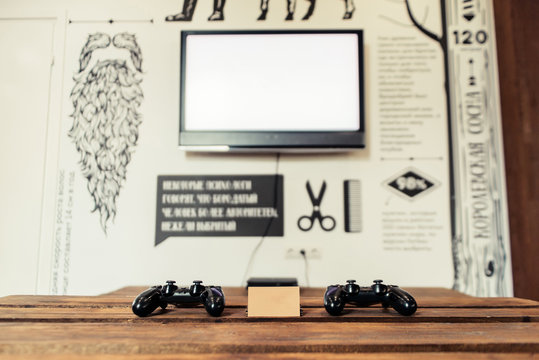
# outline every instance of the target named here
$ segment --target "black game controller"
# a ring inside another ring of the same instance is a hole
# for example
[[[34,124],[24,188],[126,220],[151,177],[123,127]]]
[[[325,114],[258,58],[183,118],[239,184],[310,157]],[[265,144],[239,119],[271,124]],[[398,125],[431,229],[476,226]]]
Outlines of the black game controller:
[[[369,287],[361,287],[355,284],[355,280],[348,280],[346,285],[334,285],[328,286],[324,296],[324,305],[328,313],[332,315],[339,315],[347,302],[362,307],[374,304],[381,303],[384,308],[391,306],[398,312],[403,315],[411,315],[415,313],[417,309],[417,304],[414,298],[407,292],[394,285],[388,285],[382,284],[382,280],[374,280],[374,284]]]
[[[136,297],[132,305],[132,312],[140,317],[144,317],[149,315],[158,307],[165,309],[168,304],[174,304],[175,306],[203,304],[209,315],[218,316],[223,312],[225,305],[225,298],[220,286],[206,286],[202,285],[202,281],[193,281],[194,284],[189,287],[181,288],[175,285],[175,281],[167,281],[165,286],[154,286],[146,290]]]

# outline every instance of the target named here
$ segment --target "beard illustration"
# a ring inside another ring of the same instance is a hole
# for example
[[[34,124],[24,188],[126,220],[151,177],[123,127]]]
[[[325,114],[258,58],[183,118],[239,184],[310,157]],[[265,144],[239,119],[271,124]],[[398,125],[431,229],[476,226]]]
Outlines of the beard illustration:
[[[68,134],[74,143],[79,154],[82,174],[87,180],[87,188],[94,202],[93,212],[98,212],[102,229],[106,234],[109,221],[113,221],[117,211],[116,204],[122,184],[126,181],[127,168],[138,140],[138,128],[141,122],[141,115],[137,112],[143,99],[143,94],[140,84],[141,65],[142,61],[141,52],[134,35],[126,33],[115,34],[112,43],[116,48],[129,51],[130,60],[112,59],[98,59],[91,68],[87,69],[94,51],[110,47],[111,39],[107,34],[97,33],[89,36],[79,58],[79,71],[74,77],[75,84],[70,95],[74,110],[72,114],[73,124]]]

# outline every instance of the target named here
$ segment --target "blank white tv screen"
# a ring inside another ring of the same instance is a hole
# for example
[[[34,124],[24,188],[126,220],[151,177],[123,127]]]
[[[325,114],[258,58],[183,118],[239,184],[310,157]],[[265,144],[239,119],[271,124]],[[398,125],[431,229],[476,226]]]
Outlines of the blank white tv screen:
[[[361,90],[360,51],[357,33],[240,33],[189,34],[185,37],[182,97],[183,131],[310,132],[337,132],[361,130]]]

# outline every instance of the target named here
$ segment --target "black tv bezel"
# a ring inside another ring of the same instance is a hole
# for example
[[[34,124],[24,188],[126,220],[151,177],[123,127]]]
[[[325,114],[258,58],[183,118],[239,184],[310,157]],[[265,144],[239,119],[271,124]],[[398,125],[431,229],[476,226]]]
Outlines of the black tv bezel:
[[[356,29],[322,30],[181,30],[180,59],[180,109],[179,144],[182,149],[195,151],[200,150],[206,151],[219,150],[269,150],[273,151],[286,150],[332,150],[360,149],[365,147],[364,62],[364,53],[363,30]],[[185,96],[186,48],[187,37],[191,35],[240,35],[242,34],[252,35],[275,34],[356,34],[358,39],[359,95],[359,129],[355,131],[245,131],[185,131],[185,115],[184,110]]]

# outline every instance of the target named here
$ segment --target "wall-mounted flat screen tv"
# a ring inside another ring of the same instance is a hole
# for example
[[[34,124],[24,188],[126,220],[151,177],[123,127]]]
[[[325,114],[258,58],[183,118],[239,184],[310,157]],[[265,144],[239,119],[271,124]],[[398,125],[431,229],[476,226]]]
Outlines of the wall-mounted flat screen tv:
[[[365,147],[363,55],[363,35],[361,30],[287,30],[283,31],[181,31],[180,141],[180,147],[189,150],[270,150],[274,151],[299,150],[341,150]]]

